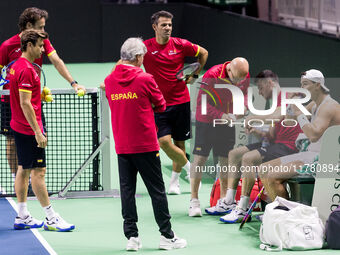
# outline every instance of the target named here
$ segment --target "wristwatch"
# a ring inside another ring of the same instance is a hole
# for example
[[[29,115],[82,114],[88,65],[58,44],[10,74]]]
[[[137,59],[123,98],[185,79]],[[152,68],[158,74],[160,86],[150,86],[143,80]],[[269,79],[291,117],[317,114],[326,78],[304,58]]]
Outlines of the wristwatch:
[[[70,84],[72,87],[74,84],[78,84],[79,83],[75,80],[73,80]]]

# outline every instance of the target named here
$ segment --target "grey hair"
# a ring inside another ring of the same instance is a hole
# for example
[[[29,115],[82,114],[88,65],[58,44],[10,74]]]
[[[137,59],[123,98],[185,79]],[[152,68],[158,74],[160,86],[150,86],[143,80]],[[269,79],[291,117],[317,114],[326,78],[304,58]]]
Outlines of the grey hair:
[[[123,44],[121,48],[121,59],[123,60],[132,62],[136,60],[136,55],[142,55],[146,54],[147,50],[146,46],[144,44],[142,39],[140,38],[134,37],[130,37],[132,38],[128,38]]]

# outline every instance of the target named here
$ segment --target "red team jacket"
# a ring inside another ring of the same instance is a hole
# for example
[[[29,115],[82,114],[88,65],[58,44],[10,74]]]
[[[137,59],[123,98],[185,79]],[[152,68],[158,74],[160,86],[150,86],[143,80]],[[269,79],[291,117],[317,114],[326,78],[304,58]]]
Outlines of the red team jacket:
[[[117,66],[113,72],[105,79],[106,96],[108,100],[111,111],[112,126],[115,143],[116,154],[128,154],[150,152],[159,150],[159,146],[157,138],[156,127],[154,117],[154,112],[163,112],[166,107],[166,103],[152,75],[145,73],[141,68],[129,65],[122,64]]]

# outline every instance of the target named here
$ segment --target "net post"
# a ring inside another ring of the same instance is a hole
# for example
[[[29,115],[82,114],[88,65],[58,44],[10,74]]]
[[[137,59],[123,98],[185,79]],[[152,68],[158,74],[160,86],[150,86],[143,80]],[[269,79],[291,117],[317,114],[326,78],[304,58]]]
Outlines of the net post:
[[[99,145],[99,141],[98,116],[98,95],[97,93],[95,94],[91,94],[92,111],[92,115],[94,119],[95,117],[96,119],[92,121],[92,140],[93,142],[92,147],[93,151],[95,151]],[[99,180],[99,155],[97,155],[93,160],[92,182],[90,185],[90,190],[94,191],[95,190],[99,190],[100,183]]]
[[[104,191],[108,191],[113,189],[112,184],[112,169],[113,171],[112,164],[112,139],[110,138],[108,142],[104,145],[101,153],[102,159],[101,157],[102,177],[102,186]],[[100,126],[101,132],[100,141],[102,142],[106,137],[110,137],[111,129],[111,119],[109,105],[104,90],[100,89],[100,99],[101,111]]]

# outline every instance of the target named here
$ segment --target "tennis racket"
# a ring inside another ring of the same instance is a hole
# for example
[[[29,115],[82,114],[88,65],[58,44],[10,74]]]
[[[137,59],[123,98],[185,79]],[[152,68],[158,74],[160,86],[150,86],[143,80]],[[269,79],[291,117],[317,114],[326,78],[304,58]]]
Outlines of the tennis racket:
[[[4,66],[1,70],[0,83],[0,87],[9,83],[10,82],[7,78],[6,80],[7,74],[7,70],[9,70],[10,66],[17,60],[15,60],[11,61],[8,65]]]
[[[7,74],[8,69],[9,71],[10,66],[14,64],[17,61],[15,60],[14,60],[7,65],[2,68],[1,73],[0,82],[0,86],[2,86],[9,83],[10,82],[7,78],[6,80]],[[46,85],[46,79],[45,74],[43,70],[38,64],[34,63],[31,63],[36,67],[37,67],[42,75],[43,79],[43,87],[47,86]]]
[[[38,64],[34,63],[32,63],[38,70],[36,70],[39,76],[39,72],[40,70],[40,77],[42,80],[42,90],[41,99],[46,102],[51,102],[53,101],[53,97],[51,92],[49,88],[46,85],[46,78],[45,74],[43,70]]]
[[[32,62],[33,66],[37,67],[41,74],[40,78],[41,77],[43,81],[43,88],[46,87],[46,78],[45,74],[43,70],[38,64],[34,63],[33,64]],[[39,75],[39,74],[37,71],[38,75]]]
[[[264,186],[263,186],[259,193],[251,205],[243,219],[240,225],[239,230],[241,230],[242,229],[244,225],[247,221],[253,210],[256,205],[257,202],[261,196],[264,190]]]
[[[201,65],[197,62],[187,65],[177,72],[176,77],[179,80],[183,80],[187,79],[193,75],[200,67]]]

